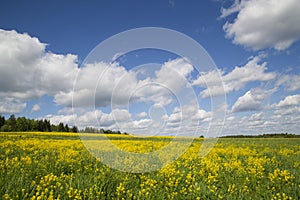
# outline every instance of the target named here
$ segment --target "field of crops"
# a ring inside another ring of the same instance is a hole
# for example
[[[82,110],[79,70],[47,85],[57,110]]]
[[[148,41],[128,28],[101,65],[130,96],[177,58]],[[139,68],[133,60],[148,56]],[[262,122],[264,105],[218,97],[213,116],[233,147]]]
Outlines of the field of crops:
[[[77,134],[59,133],[0,133],[0,198],[5,199],[231,199],[300,199],[300,139],[254,139],[219,139],[215,146],[206,157],[200,158],[198,152],[204,139],[196,139],[188,150],[177,160],[157,171],[141,173],[133,173],[123,172],[113,169],[94,158],[86,149]],[[145,153],[157,150],[170,142],[171,138],[135,138],[124,135],[111,135],[114,144],[128,151]]]

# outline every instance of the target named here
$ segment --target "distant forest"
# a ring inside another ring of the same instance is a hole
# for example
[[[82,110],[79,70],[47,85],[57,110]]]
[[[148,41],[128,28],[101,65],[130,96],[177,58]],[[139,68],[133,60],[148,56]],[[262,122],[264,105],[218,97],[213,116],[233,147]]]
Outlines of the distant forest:
[[[81,129],[80,132],[87,133],[93,133],[108,134],[123,134],[128,135],[128,133],[124,132],[125,133],[121,133],[120,131],[107,130],[106,130],[102,128],[99,129],[91,127],[86,127],[85,129]]]
[[[78,128],[76,126],[70,127],[66,124],[62,123],[62,122],[57,125],[51,124],[49,120],[45,119],[36,120],[34,119],[29,119],[24,117],[20,117],[16,118],[15,115],[11,115],[8,119],[5,119],[5,117],[0,115],[0,131],[3,132],[15,132],[13,131],[20,132],[32,131],[47,132],[78,132]]]
[[[222,136],[218,138],[300,138],[300,135],[285,133],[273,133],[275,134],[270,134],[254,135],[236,135]]]
[[[57,125],[51,124],[49,120],[45,119],[41,119],[37,120],[33,119],[29,119],[24,117],[20,117],[16,118],[15,115],[11,115],[7,120],[4,116],[0,115],[0,132],[28,132],[32,131],[43,132],[71,132],[78,133],[76,132],[94,133],[115,134],[122,134],[120,131],[116,131],[100,129],[95,128],[91,127],[87,127],[81,130],[80,130],[75,126],[69,127],[68,124],[60,123]],[[123,134],[127,134],[128,133],[123,133]]]

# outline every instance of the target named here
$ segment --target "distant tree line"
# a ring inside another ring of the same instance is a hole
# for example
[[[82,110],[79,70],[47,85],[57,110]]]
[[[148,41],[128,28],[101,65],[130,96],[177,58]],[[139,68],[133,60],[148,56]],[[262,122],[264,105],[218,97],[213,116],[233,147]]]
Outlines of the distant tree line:
[[[125,132],[123,133],[122,133],[119,131],[106,130],[102,128],[99,129],[91,127],[87,127],[85,128],[80,130],[80,132],[87,133],[93,133],[108,134],[123,134],[127,135],[129,134]]]
[[[24,117],[20,117],[16,118],[15,115],[11,115],[7,120],[4,116],[0,115],[0,132],[15,132],[13,131],[20,132],[34,131],[43,132],[74,132],[76,133],[80,131],[79,130],[76,126],[70,127],[66,124],[62,123],[62,122],[57,125],[51,124],[49,120],[45,119],[38,119],[40,120],[33,119],[29,119]],[[87,127],[83,129],[79,132],[89,133],[93,133],[114,134],[125,134],[127,135],[129,133],[122,133],[119,131],[105,130],[102,128],[99,129],[91,127]]]
[[[219,138],[300,138],[300,135],[285,133],[272,133],[274,134],[270,134],[254,135],[236,135],[222,136]]]
[[[66,124],[62,123],[62,122],[57,125],[51,124],[49,120],[45,119],[36,120],[34,119],[28,119],[24,117],[20,117],[16,118],[15,115],[11,115],[7,120],[4,116],[0,115],[0,131],[3,132],[24,131],[22,132],[30,131],[51,132],[78,132],[78,128],[76,126],[70,127]]]

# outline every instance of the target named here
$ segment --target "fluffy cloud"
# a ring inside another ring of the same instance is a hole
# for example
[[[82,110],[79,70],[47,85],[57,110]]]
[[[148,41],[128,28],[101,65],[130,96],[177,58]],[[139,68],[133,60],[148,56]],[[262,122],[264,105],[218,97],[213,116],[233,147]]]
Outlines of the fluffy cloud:
[[[128,102],[130,93],[127,91],[133,91],[137,84],[138,84],[138,80],[136,79],[135,74],[128,71],[123,67],[118,65],[118,63],[108,63],[100,62],[93,64],[88,64],[81,68],[78,73],[77,77],[74,83],[74,91],[72,86],[68,91],[62,91],[55,96],[55,102],[61,105],[68,106],[68,107],[72,106],[72,100],[74,107],[90,107],[95,105],[96,107],[109,105],[114,97],[114,103],[123,104]]]
[[[203,124],[210,121],[213,114],[195,106],[187,105],[181,108],[177,107],[176,106],[170,114],[164,113],[156,113],[157,115],[152,114],[149,119],[146,112],[139,113],[146,118],[136,119],[128,110],[122,109],[114,109],[110,112],[103,112],[102,110],[86,111],[79,109],[74,109],[74,113],[70,113],[69,110],[64,109],[57,115],[48,115],[44,117],[48,119],[53,123],[57,124],[61,122],[68,124],[71,126],[75,125],[81,129],[90,126],[100,128],[115,130],[119,130],[123,132],[127,132],[131,134],[143,136],[147,136],[159,134],[183,134],[192,135],[197,129],[201,127],[201,131],[204,131]],[[160,110],[156,110],[153,112],[157,112]]]
[[[70,114],[62,115],[64,114],[59,115],[55,115],[49,114],[42,118],[45,119],[43,118],[50,120],[51,123],[54,124],[58,125],[59,123],[63,122],[64,124],[68,124],[70,126],[76,125],[75,124],[74,118],[75,120],[77,116],[76,114]]]
[[[25,109],[27,104],[21,101],[14,98],[6,97],[1,97],[0,102],[0,114],[7,114],[18,113]]]
[[[292,131],[295,133],[299,133],[300,127],[299,128],[300,120],[300,94],[295,94],[297,95],[293,95],[287,96],[282,100],[272,106],[274,110],[274,112],[272,118],[275,125],[276,125],[280,124],[281,126],[285,125],[287,129],[291,129],[292,128],[297,129]],[[297,130],[298,132],[295,131]]]
[[[277,105],[278,107],[282,107],[295,106],[300,104],[300,94],[296,94],[298,95],[293,95],[285,97],[285,99],[280,101]]]
[[[19,112],[26,107],[26,101],[38,98],[45,94],[55,95],[60,92],[69,90],[72,86],[73,80],[76,74],[77,68],[77,56],[69,54],[65,55],[59,55],[46,51],[46,44],[42,43],[35,37],[30,37],[27,33],[22,34],[12,31],[0,30],[0,98],[2,99],[6,98],[5,103],[1,103],[1,113],[15,113]],[[17,103],[17,106],[11,106],[11,105]]]
[[[278,86],[283,85],[285,89],[285,90],[290,91],[295,91],[300,89],[300,75],[288,74],[284,74],[286,75],[282,75],[277,81],[276,86]]]
[[[238,99],[234,105],[233,104],[232,111],[234,112],[251,111],[260,110],[262,109],[261,104],[262,99],[261,98],[257,98],[251,91],[249,91],[243,96],[238,98]]]
[[[130,71],[121,66],[117,63],[105,63],[103,62],[88,64],[78,70],[77,56],[69,54],[65,55],[60,55],[52,53],[46,50],[46,44],[42,43],[36,38],[30,36],[26,33],[22,34],[15,31],[10,31],[0,30],[0,98],[6,101],[1,103],[1,113],[13,113],[22,111],[26,106],[26,101],[39,98],[46,94],[54,97],[54,102],[60,105],[71,107],[72,105],[76,107],[106,106],[112,104],[125,105],[132,101],[151,101],[161,105],[165,105],[172,102],[172,96],[186,88],[187,83],[186,79],[194,68],[185,60],[183,59],[177,59],[164,63],[159,69],[154,72],[154,76],[139,80],[137,71],[132,70]]]
[[[112,103],[116,105],[127,105],[130,101],[153,102],[159,105],[165,105],[169,104],[173,101],[173,97],[187,88],[188,83],[187,78],[194,68],[184,59],[180,58],[163,63],[160,68],[149,72],[152,76],[148,76],[143,79],[139,78],[139,71],[134,69],[129,71],[115,62],[111,63],[100,62],[87,64],[79,69],[77,63],[77,56],[69,54],[65,55],[60,55],[52,53],[46,50],[46,44],[42,43],[36,38],[30,36],[26,33],[22,34],[15,31],[10,31],[0,30],[0,97],[4,100],[1,104],[1,113],[13,113],[22,111],[26,106],[26,101],[39,98],[46,94],[53,97],[56,104],[68,107],[105,107]]]
[[[189,77],[194,68],[186,59],[182,58],[176,58],[178,59],[171,60],[162,64],[160,68],[154,71],[154,76],[151,76],[151,71],[148,71],[150,79],[146,79],[136,87],[140,89],[135,94],[135,98],[142,101],[150,101],[156,103],[157,106],[163,106],[172,103],[174,96],[181,98],[183,94],[179,94],[183,91],[186,95],[190,92],[191,88],[189,84],[190,84]]]
[[[256,50],[267,48],[273,48],[279,50],[284,50],[291,46],[294,42],[300,38],[300,25],[299,21],[300,15],[300,0],[284,0],[286,1],[278,0],[236,0],[232,7],[226,9],[222,8],[222,13],[221,17],[223,18],[233,13],[238,12],[237,16],[233,23],[227,22],[223,27],[228,38],[233,38],[233,42]]]
[[[227,94],[233,91],[241,90],[246,84],[250,82],[261,81],[266,81],[274,79],[276,76],[276,74],[272,72],[266,72],[267,68],[267,63],[265,62],[259,64],[262,56],[257,56],[252,58],[251,58],[247,64],[243,66],[239,67],[235,67],[232,71],[226,74],[222,71],[216,71],[218,70],[211,71],[205,74],[202,74],[198,79],[193,82],[194,85],[198,85],[202,87],[210,86],[199,94],[204,98],[212,96],[216,96],[224,94],[224,92]],[[218,83],[221,80],[223,84]]]
[[[136,69],[128,70],[116,63],[106,63],[102,62],[91,64],[87,64],[80,69],[77,76],[74,89],[66,92],[62,91],[54,97],[57,104],[66,106],[70,106],[81,107],[90,107],[95,105],[97,107],[106,106],[111,104],[116,105],[126,105],[132,101],[149,102],[154,102],[158,105],[166,105],[172,102],[172,96],[173,96],[187,88],[188,83],[187,78],[194,68],[182,58],[180,58],[163,63],[160,68],[153,72],[151,71],[145,71],[150,74],[145,78],[139,78],[140,73],[146,73],[142,69],[134,70]]]
[[[206,121],[210,121],[212,117],[212,113],[210,112],[208,112],[202,109],[198,109],[200,110],[197,110],[196,115],[195,113],[192,117],[193,120],[204,121],[202,122]]]
[[[254,88],[247,92],[242,96],[238,98],[238,99],[232,107],[232,112],[236,112],[253,111],[262,110],[263,108],[263,101],[264,101],[266,97],[270,96],[274,91],[270,90],[269,91],[263,90],[259,88]]]
[[[292,107],[278,107],[274,112],[274,116],[277,118],[281,118],[282,120],[283,116],[297,114],[295,115],[299,115],[300,113],[300,107],[298,106],[294,106]]]
[[[95,126],[96,124],[101,127],[111,127],[116,124],[125,122],[131,119],[131,115],[127,110],[121,109],[123,110],[117,109],[116,109],[109,113],[106,113],[100,110],[98,110],[87,112],[80,116],[76,119],[77,124],[81,127],[82,126]]]
[[[141,134],[148,135],[151,131],[155,125],[153,124],[153,120],[147,118],[136,120],[132,119],[131,114],[127,110],[121,109],[115,109],[110,112],[104,112],[100,110],[88,111],[83,111],[76,112],[76,109],[74,114],[47,115],[45,118],[50,120],[52,124],[57,124],[61,122],[68,124],[72,126],[75,125],[81,129],[87,127],[95,127],[114,130],[120,130],[124,132],[129,132],[132,134]]]
[[[54,54],[45,50],[46,45],[40,42],[37,38],[31,37],[27,33],[21,34],[14,31],[8,31],[0,30],[0,58],[1,62],[0,67],[0,92],[5,93],[10,96],[22,99],[30,99],[38,97],[44,94],[55,94],[59,91],[69,90],[72,85],[77,68],[77,56],[69,54],[63,55]]]
[[[36,112],[40,110],[41,109],[39,105],[37,104],[33,105],[33,106],[31,110],[31,112]]]
[[[139,118],[143,118],[149,115],[145,112],[140,112],[142,113],[138,113],[136,116]]]
[[[249,122],[248,122],[250,127],[256,127],[264,125],[266,122],[265,116],[263,112],[258,112],[260,113],[255,113],[250,116],[249,118]]]
[[[269,107],[268,106],[266,110],[262,110],[258,112],[255,112],[251,115],[241,115],[238,113],[230,112],[229,110],[226,121],[224,128],[223,134],[251,134],[255,133],[257,134],[286,132],[291,133],[299,134],[300,126],[300,99],[299,95],[292,95],[286,97],[282,100]],[[258,108],[263,108],[263,105],[259,99],[263,98],[254,98],[248,92],[242,97],[245,99],[250,99],[249,104],[253,103],[253,106],[250,106],[252,110],[256,110],[254,104],[256,104]],[[265,91],[270,94],[271,94],[271,91]],[[261,95],[265,95],[262,92]]]
[[[226,121],[225,125],[223,129],[223,134],[226,135],[237,135],[244,134],[244,135],[251,134],[249,135],[256,134],[262,134],[267,133],[274,130],[269,127],[271,127],[275,128],[276,127],[269,124],[271,122],[269,118],[265,114],[264,112],[258,112],[256,113],[251,114],[253,115],[242,116],[244,117],[237,116],[233,116],[233,113],[229,114]],[[279,130],[281,129],[277,129],[277,131]]]
[[[211,122],[212,118],[212,112],[209,112],[204,110],[200,108],[196,105],[185,105],[181,107],[176,107],[172,110],[174,111],[168,115],[167,114],[163,116],[163,120],[165,121],[165,126],[163,130],[161,132],[165,134],[184,134],[192,136],[192,135],[197,134],[206,134],[206,133],[208,129],[208,122]],[[209,124],[213,127],[215,125]]]
[[[121,109],[116,109],[111,112],[107,113],[100,110],[90,111],[85,111],[81,110],[81,111],[74,110],[74,113],[61,114],[57,115],[48,115],[44,117],[48,119],[54,124],[57,124],[61,122],[63,122],[70,125],[75,125],[81,128],[88,127],[86,126],[99,127],[112,128],[117,126],[118,123],[123,123],[127,122],[131,119],[131,115],[127,110]]]

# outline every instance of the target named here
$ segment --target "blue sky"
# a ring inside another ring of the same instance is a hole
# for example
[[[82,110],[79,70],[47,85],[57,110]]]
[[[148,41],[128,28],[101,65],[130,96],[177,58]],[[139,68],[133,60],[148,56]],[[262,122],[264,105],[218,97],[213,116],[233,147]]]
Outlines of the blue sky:
[[[37,1],[0,1],[0,114],[7,116],[11,114],[33,118],[48,118],[53,123],[63,122],[81,127],[90,126],[121,130],[138,134],[187,134],[214,135],[214,128],[219,130],[218,134],[256,134],[280,132],[287,132],[299,134],[300,110],[300,41],[300,26],[298,22],[300,17],[300,4],[298,0],[279,1],[252,0],[246,1],[230,0],[174,1],[52,1],[45,2]],[[87,57],[98,44],[117,34],[128,30],[143,27],[154,27],[165,28],[180,32],[196,41],[207,51],[216,66],[209,70],[198,72],[189,58],[183,58],[171,52],[165,52],[158,49],[146,49],[135,51],[122,55],[112,63],[101,61],[97,63],[88,63]],[[226,101],[212,109],[212,102],[226,97]],[[222,87],[215,83],[222,80]],[[101,72],[106,76],[99,79]],[[219,118],[213,118],[221,111]],[[72,97],[75,103],[72,107]]]

